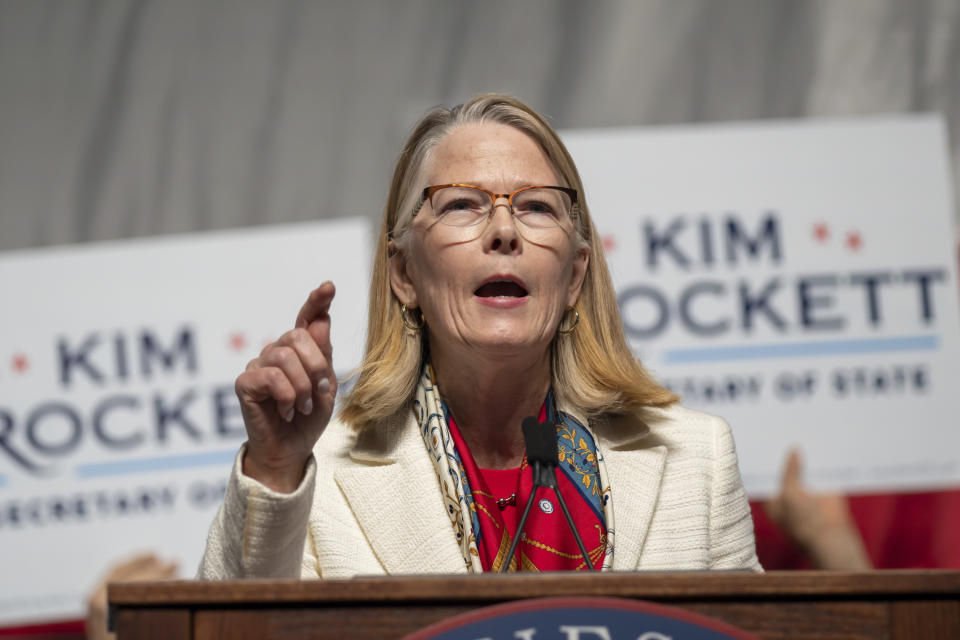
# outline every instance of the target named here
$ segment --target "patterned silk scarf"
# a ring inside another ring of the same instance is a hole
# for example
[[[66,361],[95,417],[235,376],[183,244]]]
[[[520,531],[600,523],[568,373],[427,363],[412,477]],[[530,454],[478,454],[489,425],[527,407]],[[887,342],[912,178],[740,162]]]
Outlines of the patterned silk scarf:
[[[454,426],[452,434],[449,413],[434,383],[431,366],[427,364],[422,371],[416,395],[415,408],[422,437],[435,465],[445,506],[469,572],[500,571],[512,540],[504,525],[496,499],[488,490],[471,454]],[[590,430],[570,415],[555,408],[552,391],[546,398],[540,417],[556,424],[559,450],[558,485],[593,564],[598,569],[609,570],[612,565],[614,529],[612,503],[604,462]],[[583,559],[552,489],[539,489],[509,570],[537,571],[586,569]],[[514,508],[523,510],[532,490],[532,473],[524,458]]]

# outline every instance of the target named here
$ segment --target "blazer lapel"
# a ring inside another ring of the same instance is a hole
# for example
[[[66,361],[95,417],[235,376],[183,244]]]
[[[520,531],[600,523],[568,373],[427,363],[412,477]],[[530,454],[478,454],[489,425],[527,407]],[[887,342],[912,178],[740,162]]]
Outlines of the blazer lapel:
[[[394,423],[394,433],[362,434],[351,456],[356,464],[336,470],[334,477],[375,553],[388,574],[440,573],[465,573],[467,569],[443,505],[435,469],[419,433],[415,420],[411,418],[405,425]]]
[[[643,440],[648,432],[647,426],[634,423],[629,425],[611,423],[597,430],[598,444],[604,457],[613,502],[614,518],[614,569],[631,571],[637,569],[641,552],[659,496],[667,451],[666,446]]]

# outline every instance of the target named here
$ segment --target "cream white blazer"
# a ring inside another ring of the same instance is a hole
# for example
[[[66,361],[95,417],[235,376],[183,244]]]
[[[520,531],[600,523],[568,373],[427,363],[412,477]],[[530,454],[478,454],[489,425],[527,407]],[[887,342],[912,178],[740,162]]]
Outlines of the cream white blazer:
[[[301,485],[293,494],[279,494],[240,473],[243,448],[236,458],[223,504],[210,529],[198,576],[206,580],[251,577],[346,577],[360,575],[468,572],[443,504],[434,468],[413,417],[404,423],[381,424],[357,436],[350,428],[333,420],[317,444]],[[615,544],[614,570],[700,570],[729,569],[762,570],[756,557],[751,516],[741,480],[729,426],[720,418],[678,407],[650,411],[642,420],[626,417],[590,425],[604,456],[613,500]]]

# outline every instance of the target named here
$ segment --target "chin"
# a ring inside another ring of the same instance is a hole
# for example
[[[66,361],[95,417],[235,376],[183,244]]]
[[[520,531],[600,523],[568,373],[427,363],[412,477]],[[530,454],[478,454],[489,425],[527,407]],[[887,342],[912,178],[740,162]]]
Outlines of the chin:
[[[522,352],[541,353],[549,349],[550,340],[545,341],[539,336],[534,336],[527,333],[519,334],[515,332],[488,331],[469,341],[471,345],[484,351],[501,352],[507,355],[515,355]]]

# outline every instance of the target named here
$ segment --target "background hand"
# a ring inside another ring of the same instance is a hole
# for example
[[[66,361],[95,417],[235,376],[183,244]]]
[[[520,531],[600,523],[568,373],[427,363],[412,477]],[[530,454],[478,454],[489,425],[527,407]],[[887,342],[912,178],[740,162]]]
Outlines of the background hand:
[[[235,389],[238,396],[248,437],[247,449],[243,464],[244,473],[277,491],[288,492],[295,490],[302,478],[304,467],[316,442],[328,423],[332,414],[337,387],[332,361],[329,308],[335,293],[334,283],[327,281],[311,292],[296,318],[295,327],[274,342],[267,345],[236,380]]]
[[[177,578],[178,568],[177,563],[164,561],[152,553],[143,553],[127,559],[112,567],[94,588],[89,598],[85,629],[88,640],[106,640],[116,637],[107,631],[107,585],[112,582],[152,581]]]
[[[845,495],[836,493],[824,494],[810,494],[802,481],[801,461],[798,450],[791,450],[787,458],[782,477],[780,493],[763,505],[767,514],[808,556],[816,568],[838,570],[863,570],[872,568],[859,531],[849,509],[849,503]]]

